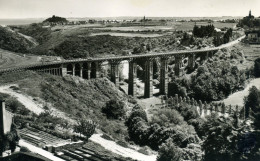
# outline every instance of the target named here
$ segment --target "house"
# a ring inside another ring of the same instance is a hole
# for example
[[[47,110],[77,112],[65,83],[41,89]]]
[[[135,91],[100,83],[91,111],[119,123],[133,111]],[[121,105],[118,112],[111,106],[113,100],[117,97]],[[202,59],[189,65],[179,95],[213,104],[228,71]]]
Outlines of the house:
[[[250,43],[260,43],[260,30],[259,29],[257,30],[249,30],[245,32],[247,37],[247,39],[249,42]]]

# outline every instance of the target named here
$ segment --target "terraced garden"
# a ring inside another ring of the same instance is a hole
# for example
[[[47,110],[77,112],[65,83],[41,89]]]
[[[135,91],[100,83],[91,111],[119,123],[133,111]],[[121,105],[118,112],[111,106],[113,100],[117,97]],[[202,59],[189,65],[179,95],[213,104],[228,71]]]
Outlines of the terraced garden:
[[[70,143],[70,140],[65,140],[52,135],[42,131],[29,127],[31,128],[24,128],[19,130],[19,134],[20,134],[22,139],[23,139],[27,142],[39,147],[44,147],[46,146]]]

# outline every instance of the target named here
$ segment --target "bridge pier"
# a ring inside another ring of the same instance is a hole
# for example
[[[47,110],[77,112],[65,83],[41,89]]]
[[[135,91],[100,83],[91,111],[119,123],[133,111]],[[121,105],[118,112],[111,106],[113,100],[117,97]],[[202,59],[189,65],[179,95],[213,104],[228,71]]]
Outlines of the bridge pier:
[[[95,62],[95,69],[94,74],[94,78],[100,78],[101,62]]]
[[[194,54],[190,54],[188,57],[188,70],[193,70],[195,66],[195,55]]]
[[[181,60],[181,56],[175,56],[175,64],[174,68],[175,74],[176,76],[180,76]]]
[[[91,79],[91,62],[87,62],[87,78],[88,80]]]
[[[160,75],[160,94],[165,95],[167,95],[168,91],[168,59],[167,57],[163,58],[165,57],[161,58],[161,62]]]
[[[208,51],[207,54],[208,52],[208,57],[213,57],[214,53],[214,51]]]
[[[80,64],[80,71],[79,75],[82,79],[83,77],[83,64]]]
[[[137,62],[136,64],[135,60],[130,60],[129,63],[129,71],[128,86],[128,95],[131,95],[135,97],[136,95],[136,89],[135,84],[136,86],[137,69]]]
[[[150,59],[146,59],[145,62],[145,83],[144,96],[145,98],[149,98],[153,96],[153,61]]]
[[[54,71],[54,75],[57,76],[57,69],[55,67]]]
[[[115,85],[118,89],[119,87],[119,67],[120,61],[112,61],[110,62],[111,68],[111,80]]]
[[[63,76],[67,75],[67,69],[66,65],[62,64],[61,67],[61,76]]]
[[[200,57],[200,64],[204,64],[204,63],[208,58],[208,52],[204,53],[202,53]]]
[[[75,64],[72,64],[72,75],[75,76]]]
[[[55,69],[57,70],[57,75],[60,76],[60,69],[59,68]]]
[[[205,55],[205,60],[207,60],[209,56],[209,52],[206,52]]]

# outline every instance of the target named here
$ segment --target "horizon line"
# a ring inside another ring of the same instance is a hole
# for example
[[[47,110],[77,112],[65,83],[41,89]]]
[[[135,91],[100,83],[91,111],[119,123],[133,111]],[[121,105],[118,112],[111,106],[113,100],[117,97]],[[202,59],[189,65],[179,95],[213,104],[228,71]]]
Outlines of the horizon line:
[[[218,18],[225,17],[246,17],[244,16],[145,16],[145,15],[143,16],[96,16],[80,17],[81,16],[70,17],[55,15],[56,16],[66,18],[112,18],[129,17],[136,17],[140,18],[144,17],[149,18],[213,18],[220,17]],[[20,18],[22,17],[18,18],[0,18],[1,19],[6,19],[4,20],[13,19],[40,19],[49,18],[53,16],[54,15],[47,17],[34,17]],[[259,16],[254,16],[257,17]]]

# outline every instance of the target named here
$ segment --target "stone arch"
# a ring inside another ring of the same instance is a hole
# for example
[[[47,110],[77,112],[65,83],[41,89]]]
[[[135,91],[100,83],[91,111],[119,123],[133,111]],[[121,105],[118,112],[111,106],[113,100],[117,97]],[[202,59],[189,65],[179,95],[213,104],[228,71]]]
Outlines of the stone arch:
[[[73,65],[72,64],[68,64],[67,67],[67,74],[73,75]]]
[[[80,77],[81,76],[80,71],[81,73],[81,65],[78,63],[76,63],[75,66],[75,76],[79,76]]]

